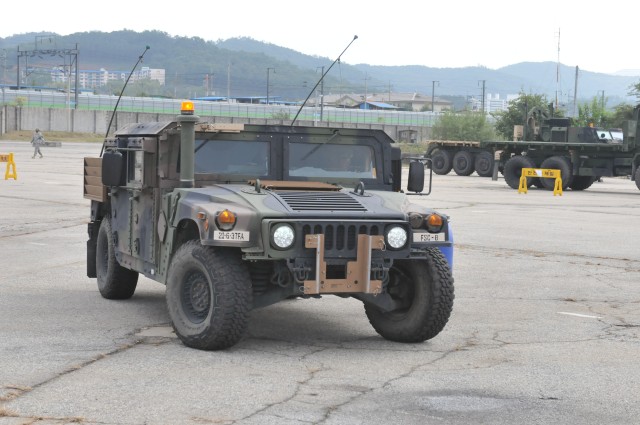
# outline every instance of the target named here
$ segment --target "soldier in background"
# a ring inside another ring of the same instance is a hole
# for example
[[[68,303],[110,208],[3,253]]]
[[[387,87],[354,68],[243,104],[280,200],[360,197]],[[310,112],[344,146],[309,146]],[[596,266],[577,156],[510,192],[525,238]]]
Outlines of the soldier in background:
[[[34,147],[34,153],[32,157],[33,158],[35,158],[36,154],[38,154],[40,158],[43,158],[40,148],[45,142],[45,140],[42,134],[39,129],[36,128],[35,132],[32,138],[31,143]]]

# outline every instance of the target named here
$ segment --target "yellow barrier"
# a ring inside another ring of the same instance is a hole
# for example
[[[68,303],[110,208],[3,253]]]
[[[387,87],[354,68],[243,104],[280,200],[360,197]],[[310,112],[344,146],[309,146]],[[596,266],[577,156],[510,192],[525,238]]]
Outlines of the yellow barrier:
[[[561,170],[555,169],[543,169],[527,168],[523,168],[521,176],[519,183],[518,193],[527,193],[527,177],[551,178],[555,178],[554,188],[553,192],[554,196],[558,195],[562,196],[562,187]]]
[[[17,181],[17,176],[16,165],[14,160],[14,156],[13,152],[8,154],[0,154],[0,162],[7,162],[7,165],[5,175],[5,180],[8,180],[10,177]]]

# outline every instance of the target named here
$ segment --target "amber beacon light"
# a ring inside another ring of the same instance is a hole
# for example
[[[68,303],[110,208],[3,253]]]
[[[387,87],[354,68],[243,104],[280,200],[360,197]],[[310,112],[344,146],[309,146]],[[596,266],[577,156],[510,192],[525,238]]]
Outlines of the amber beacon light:
[[[181,104],[181,114],[184,115],[193,115],[194,113],[194,106],[193,102],[189,101],[183,101]]]

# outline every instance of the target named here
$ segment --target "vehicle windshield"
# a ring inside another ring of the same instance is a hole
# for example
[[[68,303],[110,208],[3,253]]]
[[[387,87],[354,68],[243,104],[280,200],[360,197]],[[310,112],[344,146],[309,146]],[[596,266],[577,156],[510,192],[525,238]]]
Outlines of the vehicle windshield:
[[[373,150],[370,146],[364,145],[335,144],[325,143],[321,144],[313,143],[289,143],[289,168],[288,172],[290,176],[318,178],[318,177],[360,179],[375,179],[376,175]]]
[[[270,146],[269,142],[247,141],[213,140],[195,140],[195,158],[194,171],[197,173],[207,173],[260,176],[264,176],[269,174],[270,167],[269,158]]]

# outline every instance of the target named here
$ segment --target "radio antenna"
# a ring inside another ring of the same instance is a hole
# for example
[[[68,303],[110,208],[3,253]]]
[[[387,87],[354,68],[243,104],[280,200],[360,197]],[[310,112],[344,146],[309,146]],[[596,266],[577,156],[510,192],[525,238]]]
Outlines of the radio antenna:
[[[322,75],[300,107],[293,120],[290,126],[293,126],[302,109],[320,83],[328,73],[335,64],[335,63],[339,61],[341,56],[343,55],[350,46],[359,36],[355,35],[351,41],[347,46],[342,52],[329,67]]]
[[[105,136],[105,141],[108,136],[113,120],[116,114],[117,109],[120,101],[124,93],[126,87],[128,83],[136,68],[142,60],[145,54],[151,47],[147,45],[135,64],[126,80],[121,92],[118,98],[111,117]],[[104,149],[104,141],[102,147],[100,154],[100,158],[102,156]]]

